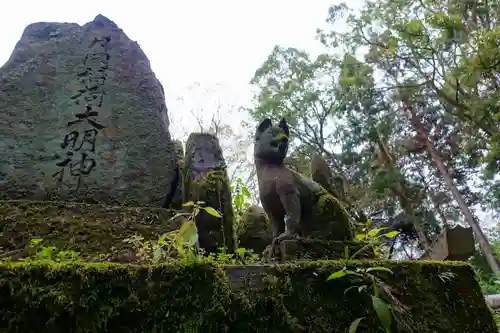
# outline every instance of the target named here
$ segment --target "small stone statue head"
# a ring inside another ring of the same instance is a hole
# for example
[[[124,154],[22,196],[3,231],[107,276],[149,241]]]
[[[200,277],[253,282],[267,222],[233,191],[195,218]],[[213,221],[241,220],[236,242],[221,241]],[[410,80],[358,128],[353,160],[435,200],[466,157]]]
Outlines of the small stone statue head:
[[[257,127],[254,139],[254,158],[272,164],[282,164],[287,153],[289,141],[289,128],[285,119],[282,119],[277,126],[273,126],[271,119],[266,118]]]

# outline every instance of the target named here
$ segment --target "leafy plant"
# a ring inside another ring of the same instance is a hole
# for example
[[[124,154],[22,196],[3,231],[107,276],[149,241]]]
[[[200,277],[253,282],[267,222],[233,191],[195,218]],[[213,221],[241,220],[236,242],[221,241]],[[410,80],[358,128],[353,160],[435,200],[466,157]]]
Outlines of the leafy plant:
[[[58,250],[56,246],[48,246],[43,245],[43,239],[39,237],[33,237],[30,241],[27,247],[27,256],[19,259],[20,261],[41,260],[48,261],[61,262],[76,261],[81,260],[80,255],[77,251],[69,250]],[[7,261],[12,260],[8,255],[6,258]]]
[[[136,249],[137,260],[144,263],[155,264],[168,262],[191,261],[206,261],[219,264],[255,263],[259,261],[258,255],[247,249],[243,248],[238,248],[235,253],[228,253],[224,247],[219,248],[217,253],[211,253],[206,257],[203,249],[199,248],[198,239],[198,230],[196,226],[196,218],[201,210],[203,210],[213,216],[221,218],[220,212],[211,207],[202,206],[206,203],[202,201],[195,202],[191,201],[183,204],[183,207],[188,211],[175,213],[171,220],[181,219],[181,225],[179,229],[164,234],[154,241],[149,240],[145,241],[143,237],[137,235],[123,241],[133,244]]]
[[[236,234],[240,234],[240,230],[244,228],[242,217],[243,213],[249,208],[251,196],[250,192],[245,184],[239,176],[231,185],[232,201],[233,208],[235,215],[235,224]]]
[[[384,230],[388,230],[390,228],[370,228],[374,225],[372,219],[368,219],[364,227],[361,228],[359,232],[355,235],[354,240],[356,241],[366,243],[363,247],[350,256],[347,252],[346,255],[346,259],[355,259],[362,253],[368,249],[373,249],[376,257],[379,258],[384,256],[384,245],[386,244],[386,240],[394,238],[399,235],[399,231],[392,230],[385,233],[383,233]]]
[[[181,258],[194,260],[199,251],[198,234],[198,230],[196,226],[196,218],[202,209],[203,210],[213,216],[221,218],[220,214],[215,208],[202,206],[206,203],[202,201],[190,201],[183,204],[183,206],[187,211],[182,211],[175,214],[170,220],[176,221],[180,221],[180,228],[162,235],[156,240],[146,240],[141,236],[135,235],[122,241],[133,245],[136,250],[137,259],[141,262],[153,264],[170,261],[176,258]]]
[[[364,229],[355,236],[355,240],[362,241],[367,244],[350,256],[347,253],[346,263],[342,269],[332,273],[327,280],[332,280],[347,277],[351,279],[352,285],[345,290],[344,294],[352,290],[366,294],[371,301],[372,306],[379,320],[382,330],[387,333],[390,333],[394,318],[400,324],[404,324],[409,328],[405,321],[401,315],[405,315],[407,311],[406,307],[393,296],[390,286],[384,282],[382,278],[376,274],[382,272],[393,274],[392,270],[386,267],[378,266],[363,268],[356,268],[354,271],[348,268],[349,261],[354,259],[365,250],[372,249],[377,253],[382,245],[383,241],[383,237],[388,238],[392,238],[398,235],[399,231],[390,231],[386,233],[381,233],[385,228],[368,229],[371,223],[370,221]],[[365,317],[360,317],[353,321],[348,329],[350,333],[356,332],[360,324]]]

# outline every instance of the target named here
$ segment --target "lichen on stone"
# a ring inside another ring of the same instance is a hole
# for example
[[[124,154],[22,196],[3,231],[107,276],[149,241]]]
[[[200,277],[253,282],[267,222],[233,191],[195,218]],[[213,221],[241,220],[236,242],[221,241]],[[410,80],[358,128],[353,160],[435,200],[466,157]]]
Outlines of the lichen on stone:
[[[25,29],[10,58],[0,69],[0,107],[1,111],[0,120],[0,199],[54,200],[88,202],[90,198],[97,202],[134,206],[158,206],[174,176],[174,155],[163,88],[153,72],[146,56],[139,46],[110,20],[99,14],[93,21],[82,26],[72,23],[39,22],[31,24]],[[85,121],[74,123],[76,115],[85,113],[88,105],[98,114],[91,119],[100,126],[95,138],[95,145],[85,141],[93,127]],[[70,133],[78,133],[77,142],[64,144],[64,137]],[[79,170],[83,149],[88,157],[85,170]],[[69,154],[73,153],[71,163],[64,162]],[[96,164],[91,168],[90,157]]]

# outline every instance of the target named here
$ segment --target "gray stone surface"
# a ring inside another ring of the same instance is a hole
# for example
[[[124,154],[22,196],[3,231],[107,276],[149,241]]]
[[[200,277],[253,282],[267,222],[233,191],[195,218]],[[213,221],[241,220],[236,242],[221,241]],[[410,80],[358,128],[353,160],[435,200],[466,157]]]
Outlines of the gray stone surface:
[[[159,205],[169,190],[174,176],[175,150],[168,129],[169,124],[163,88],[153,73],[147,58],[137,43],[132,41],[109,18],[99,15],[93,21],[82,26],[72,23],[34,23],[27,27],[9,59],[0,69],[0,198],[27,198],[114,203],[125,205]],[[72,133],[69,138],[65,148],[63,143],[66,134]],[[71,121],[78,120],[75,114],[80,114],[80,121],[70,125]],[[63,163],[67,158],[72,158],[65,167]],[[62,171],[65,177],[59,181]],[[84,153],[87,157],[81,162]]]

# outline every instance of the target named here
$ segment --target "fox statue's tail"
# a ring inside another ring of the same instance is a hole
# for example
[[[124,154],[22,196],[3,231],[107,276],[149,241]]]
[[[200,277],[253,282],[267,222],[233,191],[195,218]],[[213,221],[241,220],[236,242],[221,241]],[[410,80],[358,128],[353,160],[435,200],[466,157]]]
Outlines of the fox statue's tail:
[[[319,153],[313,152],[311,159],[311,171],[312,179],[323,187],[331,194],[343,201],[345,200],[345,183],[342,177],[334,177],[331,169],[325,160]]]
[[[341,176],[333,176],[332,170],[328,165],[323,157],[317,153],[313,153],[311,160],[311,171],[312,179],[323,187],[332,195],[339,199],[351,212],[355,218],[357,224],[364,225],[368,219],[362,210],[357,210],[347,197],[346,189],[347,185],[345,179]]]

